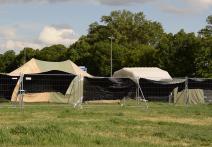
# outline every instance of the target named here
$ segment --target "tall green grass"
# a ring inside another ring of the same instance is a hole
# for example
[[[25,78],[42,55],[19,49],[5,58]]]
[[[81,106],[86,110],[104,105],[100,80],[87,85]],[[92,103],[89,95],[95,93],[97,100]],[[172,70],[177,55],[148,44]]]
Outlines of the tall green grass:
[[[84,105],[82,109],[77,109],[64,105],[53,105],[49,104],[48,106],[36,105],[25,105],[24,111],[20,111],[18,108],[14,109],[6,107],[0,109],[0,146],[93,146],[145,146],[149,147],[156,146],[205,146],[212,146],[212,105],[200,105],[184,107],[185,106],[176,106],[165,103],[149,103],[149,109],[145,109],[144,105],[140,106],[134,104],[133,106],[127,105],[124,108],[119,105]]]

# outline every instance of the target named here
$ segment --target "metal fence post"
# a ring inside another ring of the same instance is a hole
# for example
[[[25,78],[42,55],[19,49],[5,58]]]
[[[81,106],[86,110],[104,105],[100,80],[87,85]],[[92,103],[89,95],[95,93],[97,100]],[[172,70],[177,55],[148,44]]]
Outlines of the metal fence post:
[[[185,79],[185,86],[186,100],[186,105],[188,105],[189,101],[189,95],[188,82],[188,77],[185,77],[186,81]]]
[[[20,79],[21,77],[20,85],[20,91],[19,89],[20,96],[19,103],[21,111],[22,111],[24,106],[23,104],[24,92],[25,94],[24,87],[24,81],[23,83],[24,79],[24,74],[21,74],[21,75]]]

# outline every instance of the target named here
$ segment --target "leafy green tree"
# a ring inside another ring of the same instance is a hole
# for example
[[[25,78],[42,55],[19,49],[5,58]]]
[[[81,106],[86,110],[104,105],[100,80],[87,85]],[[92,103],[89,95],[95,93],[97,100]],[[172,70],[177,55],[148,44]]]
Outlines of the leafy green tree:
[[[82,36],[79,40],[68,48],[66,54],[65,52],[66,56],[64,56],[68,59],[73,60],[71,61],[75,62],[80,65],[85,65],[86,62],[89,62],[89,60],[91,57],[90,50],[91,46],[89,42],[88,43],[88,38],[86,36]]]
[[[170,58],[171,62],[170,69],[171,73],[175,76],[195,76],[196,71],[195,64],[195,59],[197,55],[198,57],[198,52],[201,46],[200,39],[196,37],[194,33],[190,33],[186,34],[182,29],[181,31],[174,35],[172,43],[173,45],[172,47],[173,51]]]
[[[15,60],[16,56],[15,52],[12,50],[8,50],[10,51],[6,51],[2,56],[1,54],[1,59],[3,63],[2,65],[1,72],[3,72],[7,73],[13,70],[14,68],[15,70],[14,64],[13,64]]]
[[[206,21],[207,23],[206,27],[199,31],[199,34],[204,37],[212,37],[212,15],[208,16]]]
[[[111,32],[115,37],[118,43],[125,44],[133,43],[136,44],[143,44],[150,45],[154,46],[160,39],[164,32],[162,27],[160,23],[146,19],[144,14],[141,12],[137,13],[133,13],[129,11],[124,10],[122,11],[115,11],[111,12],[110,16],[103,16],[101,20],[104,25],[108,28],[109,28]]]
[[[49,47],[46,47],[40,50],[36,55],[37,59],[49,61],[63,61],[65,57],[64,56],[65,53],[67,49],[64,45],[60,45],[60,44],[58,45],[53,45]]]
[[[212,15],[208,16],[206,21],[207,23],[206,27],[202,29],[199,33],[199,35],[201,38],[201,48],[199,48],[198,56],[197,57],[195,61],[196,65],[197,72],[197,76],[201,77],[205,77],[210,78],[212,77]]]
[[[196,37],[194,33],[185,33],[184,30],[180,30],[179,32],[173,35],[174,34],[168,34],[164,35],[162,39],[160,41],[157,47],[157,51],[156,56],[158,63],[158,67],[159,67],[168,71],[174,77],[182,77],[189,76],[191,77],[196,76],[196,65],[195,61],[199,51],[201,47],[201,41],[199,37]]]
[[[157,65],[155,64],[157,64],[155,59],[156,49],[150,46],[146,45],[136,45],[138,46],[133,46],[131,50],[130,48],[130,52],[128,58],[126,59],[127,61],[127,65],[130,67],[152,67]]]
[[[110,41],[109,37],[113,35],[115,39],[113,41],[113,71],[117,70],[123,67],[130,66],[151,66],[156,65],[155,54],[156,50],[154,49],[164,34],[163,28],[160,23],[146,19],[144,14],[142,12],[138,13],[133,13],[129,11],[124,10],[122,11],[114,11],[108,16],[102,16],[101,20],[101,24],[96,22],[92,23],[89,27],[88,35],[82,37],[74,44],[69,48],[67,54],[68,58],[74,59],[78,65],[84,65],[88,67],[88,71],[92,74],[102,76],[108,76],[110,72]]]
[[[40,51],[39,50],[35,50],[31,48],[24,48],[24,49],[20,51],[20,52],[15,58],[14,62],[12,63],[14,68],[15,69],[21,66],[27,62],[28,61],[32,59],[32,58],[36,58],[36,54]]]
[[[165,70],[171,71],[173,67],[172,64],[173,61],[172,56],[174,55],[175,51],[173,43],[173,34],[170,33],[170,34],[163,35],[163,36],[157,45],[156,50],[155,56],[158,67],[159,67]]]
[[[199,48],[198,55],[196,58],[195,62],[197,71],[197,76],[200,77],[212,78],[212,37],[209,37],[205,38],[201,38],[201,47]]]
[[[197,74],[195,74],[199,77],[212,78],[212,49],[208,47],[206,48],[204,48],[200,50],[199,55],[196,59],[195,62],[196,62]]]

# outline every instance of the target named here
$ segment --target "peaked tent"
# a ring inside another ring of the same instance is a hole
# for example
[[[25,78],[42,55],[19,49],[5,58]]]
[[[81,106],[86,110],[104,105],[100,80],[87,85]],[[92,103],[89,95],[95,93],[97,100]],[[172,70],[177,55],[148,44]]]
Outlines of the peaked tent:
[[[50,62],[38,60],[33,58],[22,66],[15,70],[8,74],[12,76],[18,75],[25,74],[29,77],[31,76],[29,75],[34,75],[39,74],[37,75],[42,75],[42,73],[47,73],[53,71],[57,71],[71,74],[76,76],[72,81],[70,84],[68,89],[75,89],[73,90],[67,90],[66,94],[65,96],[60,93],[56,92],[47,91],[34,93],[26,93],[24,96],[24,102],[53,102],[66,103],[71,99],[73,98],[73,94],[76,97],[80,98],[83,94],[82,88],[78,87],[72,87],[76,85],[77,84],[71,84],[73,81],[76,82],[78,78],[77,76],[84,77],[92,77],[91,75],[86,72],[81,70],[78,66],[71,61],[69,60],[61,62]],[[19,81],[15,88],[15,89],[11,98],[11,101],[17,101],[18,97],[18,93],[20,86],[20,81]],[[78,94],[76,96],[75,92],[76,93]],[[26,77],[25,77],[23,78],[28,78]]]

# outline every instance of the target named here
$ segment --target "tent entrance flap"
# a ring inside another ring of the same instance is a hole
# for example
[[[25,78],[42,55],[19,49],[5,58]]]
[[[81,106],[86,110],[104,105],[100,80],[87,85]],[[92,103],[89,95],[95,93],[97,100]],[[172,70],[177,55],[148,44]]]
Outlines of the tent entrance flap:
[[[74,105],[74,106],[82,103],[83,99],[83,90],[84,78],[80,76],[76,76],[73,80],[69,86],[69,87],[66,92],[66,94],[68,98],[68,103]]]

